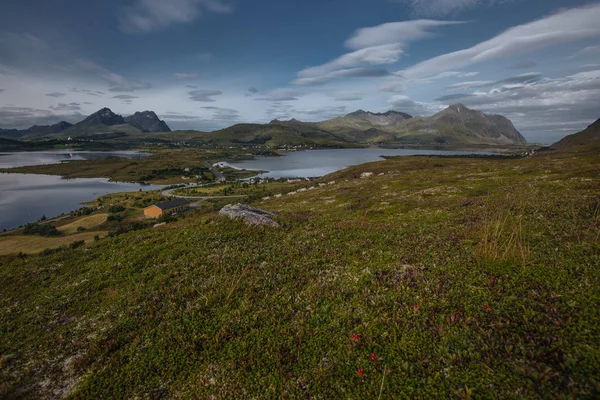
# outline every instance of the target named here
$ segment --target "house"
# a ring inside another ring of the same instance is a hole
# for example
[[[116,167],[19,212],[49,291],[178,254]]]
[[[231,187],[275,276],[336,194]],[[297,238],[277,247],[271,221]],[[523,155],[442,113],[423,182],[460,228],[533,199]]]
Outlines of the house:
[[[149,218],[157,218],[165,214],[170,214],[183,211],[189,209],[191,204],[187,199],[179,198],[174,200],[150,206],[144,209],[144,215]]]

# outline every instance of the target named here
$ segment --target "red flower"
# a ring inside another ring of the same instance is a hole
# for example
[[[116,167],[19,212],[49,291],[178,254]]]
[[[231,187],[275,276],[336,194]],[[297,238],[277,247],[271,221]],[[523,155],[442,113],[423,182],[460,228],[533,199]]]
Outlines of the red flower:
[[[354,333],[351,334],[351,339],[357,341],[358,341],[358,335]]]
[[[358,374],[362,377],[364,373],[364,372],[363,368],[359,368],[357,372],[358,372]]]
[[[417,305],[413,305],[413,310],[418,312],[419,310],[420,312],[420,307]]]
[[[376,361],[376,357],[375,353],[372,353],[371,356],[371,361],[375,362]]]
[[[490,309],[489,305],[485,304],[484,303],[483,308],[486,312],[487,311]]]

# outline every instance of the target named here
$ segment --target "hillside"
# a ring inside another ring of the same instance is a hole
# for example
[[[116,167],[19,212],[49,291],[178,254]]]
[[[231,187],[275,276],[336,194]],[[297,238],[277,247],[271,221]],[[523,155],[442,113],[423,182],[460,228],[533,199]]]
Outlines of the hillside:
[[[600,147],[600,119],[599,119],[590,125],[584,130],[575,134],[569,135],[549,147],[561,150],[583,150],[592,147]]]
[[[249,226],[201,210],[180,215],[180,220],[165,226],[112,235],[79,247],[36,256],[8,256],[0,258],[0,398],[54,398],[464,398],[597,398],[600,371],[599,246],[598,192],[600,188],[598,152],[574,156],[555,152],[521,159],[406,157],[354,167],[306,185],[314,189],[256,203],[257,207],[278,212],[279,229]],[[124,196],[112,195],[101,199],[104,205],[118,204]],[[133,194],[124,201],[137,202]]]
[[[34,139],[46,136],[60,133],[71,127],[73,125],[65,121],[63,121],[53,125],[35,125],[29,128],[23,130],[11,129],[0,129],[0,137],[19,139]]]

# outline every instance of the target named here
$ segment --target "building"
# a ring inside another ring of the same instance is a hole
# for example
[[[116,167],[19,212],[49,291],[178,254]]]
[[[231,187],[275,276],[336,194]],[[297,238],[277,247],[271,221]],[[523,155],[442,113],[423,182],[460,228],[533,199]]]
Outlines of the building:
[[[165,214],[170,214],[178,212],[184,211],[190,208],[190,203],[187,199],[179,198],[174,200],[150,206],[144,209],[144,215],[149,218],[157,218]]]

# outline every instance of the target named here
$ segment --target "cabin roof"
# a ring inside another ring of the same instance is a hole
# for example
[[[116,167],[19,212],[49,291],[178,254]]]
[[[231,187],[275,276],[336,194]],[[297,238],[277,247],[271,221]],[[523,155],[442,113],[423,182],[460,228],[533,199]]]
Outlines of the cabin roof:
[[[163,210],[165,210],[190,204],[190,201],[187,200],[182,198],[178,198],[170,201],[157,204],[155,206]]]

